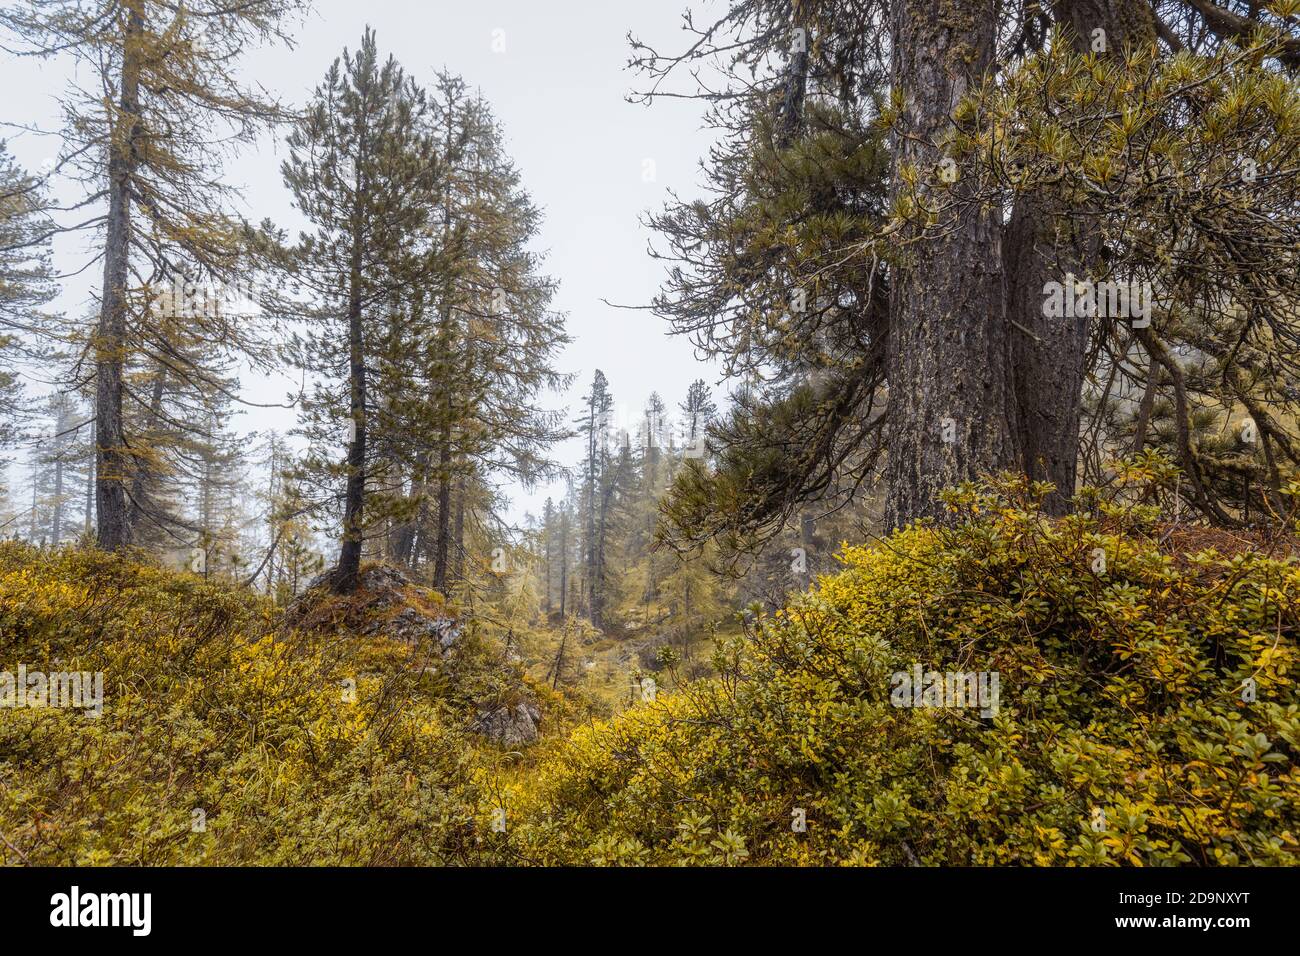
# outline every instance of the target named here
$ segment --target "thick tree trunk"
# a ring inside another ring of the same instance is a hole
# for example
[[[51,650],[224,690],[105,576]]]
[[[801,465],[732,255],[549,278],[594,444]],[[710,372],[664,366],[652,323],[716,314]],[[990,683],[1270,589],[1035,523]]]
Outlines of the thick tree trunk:
[[[1007,316],[1012,322],[1013,370],[1021,464],[1025,474],[1033,480],[1050,481],[1057,488],[1043,503],[1050,514],[1065,514],[1076,488],[1081,417],[1081,400],[1088,336],[1088,318],[1044,315],[1042,307],[1046,282],[1064,282],[1068,273],[1083,278],[1096,266],[1100,247],[1100,222],[1085,208],[1062,209],[1059,202],[1052,204],[1048,198],[1028,191],[1019,197],[1004,236],[1004,265],[1007,276]],[[1098,28],[1103,31],[1107,55],[1118,56],[1132,43],[1155,43],[1155,23],[1148,5],[1130,0],[1061,0],[1053,4],[1053,13],[1076,52],[1092,52]]]
[[[1154,44],[1156,40],[1156,26],[1154,14],[1149,4],[1139,0],[1056,0],[1052,4],[1053,19],[1069,33],[1074,47],[1081,52],[1092,50],[1095,29],[1104,29],[1107,55],[1121,55],[1125,47],[1141,44]]]
[[[1048,281],[1064,282],[1068,273],[1079,277],[1086,273],[1085,261],[1093,258],[1084,248],[1093,245],[1086,237],[1096,232],[1082,222],[1071,224],[1056,220],[1069,234],[1054,232],[1052,215],[1046,204],[1026,195],[1019,200],[1005,231],[1003,242],[1007,280],[1007,310],[1013,347],[1012,381],[1017,407],[1016,419],[1022,471],[1033,481],[1050,481],[1056,488],[1043,502],[1048,514],[1065,514],[1076,487],[1079,449],[1082,393],[1089,320],[1085,317],[1043,315],[1044,290]]]
[[[788,148],[797,136],[802,125],[809,64],[809,47],[814,39],[809,32],[796,4],[792,10],[790,50],[777,135],[777,147],[783,149]]]
[[[110,552],[127,547],[132,539],[126,483],[132,469],[124,434],[122,408],[122,379],[126,353],[127,302],[126,288],[129,277],[131,182],[136,168],[139,115],[140,34],[144,31],[140,0],[131,0],[126,30],[119,102],[112,143],[109,150],[108,181],[109,204],[104,255],[105,263],[100,312],[95,337],[96,377],[95,417],[97,442],[96,481],[97,544]]]
[[[413,569],[415,565],[413,550],[416,536],[416,531],[413,522],[406,522],[398,526],[392,533],[389,551],[390,557],[393,561],[409,569]]]
[[[1006,467],[1014,461],[1013,409],[1009,387],[1009,356],[1000,251],[1001,225],[998,210],[965,204],[949,227],[917,240],[915,227],[903,235],[914,240],[891,281],[891,333],[888,352],[890,405],[887,522],[893,528],[939,512],[938,492],[953,483]],[[953,113],[960,100],[984,79],[992,63],[999,10],[995,0],[899,0],[893,6],[893,86],[903,101],[895,161],[919,167],[923,181],[936,179],[935,169],[944,157],[937,144],[951,131]],[[959,198],[965,187],[961,175],[951,188]],[[894,191],[904,188],[896,175]]]

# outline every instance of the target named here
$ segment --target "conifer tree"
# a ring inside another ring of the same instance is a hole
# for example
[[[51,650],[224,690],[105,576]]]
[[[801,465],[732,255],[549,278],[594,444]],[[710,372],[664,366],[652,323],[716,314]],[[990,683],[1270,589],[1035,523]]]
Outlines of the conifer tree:
[[[0,140],[0,447],[12,445],[17,438],[24,418],[20,365],[49,358],[50,318],[41,311],[54,297],[49,258],[49,229],[42,181],[21,171],[10,155],[6,143]]]
[[[391,57],[381,62],[374,33],[367,29],[358,50],[335,61],[316,90],[307,114],[290,135],[283,173],[297,206],[313,227],[278,258],[292,278],[292,291],[306,298],[305,304],[285,299],[271,304],[275,313],[290,314],[302,306],[312,325],[294,352],[294,361],[318,377],[306,405],[305,429],[314,446],[305,468],[311,474],[342,478],[342,536],[333,585],[342,592],[354,588],[368,529],[368,479],[380,433],[373,418],[395,392],[391,382],[377,395],[372,377],[378,360],[377,348],[395,312],[418,321],[423,314],[413,291],[432,276],[433,258],[424,237],[440,169],[427,125],[426,95]],[[333,447],[346,446],[346,462],[340,467],[330,459]]]
[[[551,617],[554,605],[553,579],[555,524],[555,508],[552,497],[548,497],[545,502],[541,521],[540,534],[541,545],[542,611],[548,621]]]
[[[84,80],[64,99],[64,144],[54,170],[85,185],[86,197],[73,210],[100,209],[91,218],[62,223],[61,230],[102,230],[103,282],[93,344],[96,381],[96,507],[99,546],[114,551],[132,543],[132,504],[129,493],[138,454],[126,430],[127,366],[143,352],[166,350],[152,338],[149,316],[150,287],[175,281],[237,283],[245,273],[241,231],[225,210],[232,189],[215,170],[234,145],[252,140],[266,125],[282,118],[278,107],[246,88],[234,75],[241,55],[257,42],[290,40],[284,19],[307,8],[306,0],[250,0],[233,5],[215,0],[195,0],[179,5],[165,0],[47,0],[0,9],[0,24],[23,40],[28,56],[72,58]],[[201,316],[191,321],[191,331],[218,353],[242,346],[247,355],[259,354],[249,330],[218,317]],[[187,368],[183,374],[202,379],[202,368]]]
[[[545,393],[561,389],[569,379],[554,369],[554,358],[567,341],[562,317],[549,308],[556,283],[541,272],[542,260],[532,249],[541,223],[541,214],[521,185],[520,174],[504,151],[501,131],[485,101],[469,96],[462,79],[441,72],[432,99],[430,124],[447,168],[430,215],[441,276],[431,287],[438,320],[427,388],[433,414],[439,417],[436,446],[425,456],[432,462],[436,523],[430,531],[434,587],[445,590],[464,561],[466,520],[495,520],[469,505],[490,500],[486,482],[506,478],[527,488],[558,473],[548,450],[569,433],[559,412],[548,410],[538,401]]]
[[[711,537],[747,549],[780,531],[811,503],[826,512],[883,480],[884,526],[942,515],[939,488],[1005,466],[1056,486],[1047,510],[1067,509],[1079,478],[1105,482],[1108,458],[1151,443],[1168,451],[1188,475],[1184,497],[1210,520],[1231,524],[1278,507],[1281,489],[1296,466],[1297,437],[1272,403],[1291,402],[1292,364],[1297,274],[1293,257],[1263,251],[1295,247],[1294,166],[1281,159],[1294,132],[1294,84],[1284,75],[1300,47],[1288,4],[1241,5],[1117,2],[1012,5],[1002,21],[988,5],[890,4],[890,44],[880,44],[882,8],[869,3],[790,4],[733,3],[698,33],[697,43],[677,58],[638,46],[636,62],[662,91],[674,69],[727,50],[736,82],[705,91],[723,140],[705,164],[711,188],[707,201],[676,201],[651,222],[668,240],[669,278],[655,307],[746,386],[715,434],[716,467],[683,469],[668,510],[674,542],[694,546]],[[1146,326],[1119,314],[1044,313],[1045,288],[1087,282],[1148,283],[1163,296]]]
[[[700,457],[703,451],[703,443],[706,431],[716,416],[718,410],[707,383],[702,379],[696,379],[689,387],[686,399],[678,406],[682,416],[682,433],[683,443],[689,456]]]
[[[579,432],[583,437],[586,448],[585,455],[582,506],[584,517],[584,565],[585,597],[589,619],[593,625],[600,626],[603,600],[602,582],[604,571],[602,566],[603,544],[600,540],[604,514],[601,478],[608,460],[607,440],[608,418],[614,402],[605,375],[597,368],[588,394],[583,398],[585,410],[579,425]]]

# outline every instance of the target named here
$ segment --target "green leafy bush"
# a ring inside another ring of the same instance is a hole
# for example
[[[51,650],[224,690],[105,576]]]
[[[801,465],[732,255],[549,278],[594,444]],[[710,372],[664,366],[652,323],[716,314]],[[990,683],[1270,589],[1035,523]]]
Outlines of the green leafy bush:
[[[843,569],[717,655],[721,677],[637,707],[553,747],[535,771],[511,780],[509,814],[518,823],[494,844],[498,859],[535,863],[702,864],[1294,864],[1300,848],[1300,717],[1295,680],[1300,568],[1278,542],[1251,541],[1158,523],[1157,509],[1085,492],[1081,514],[1056,522],[1036,506],[1047,489],[1009,480],[948,493],[949,523],[899,532],[871,547],[846,548]],[[970,708],[897,707],[891,703],[892,676],[920,664],[927,671],[998,672],[1001,704],[994,718]],[[1159,462],[1127,466],[1119,483],[1129,502],[1144,500],[1141,486],[1160,478]],[[1219,540],[1220,548],[1197,546],[1197,535]]]
[[[715,679],[691,682],[605,721],[592,721],[523,750],[496,748],[466,734],[477,693],[513,694],[487,645],[469,637],[430,669],[425,648],[359,632],[356,606],[320,605],[315,626],[286,628],[276,608],[247,592],[90,551],[40,552],[17,544],[0,544],[0,667],[104,672],[104,716],[54,709],[0,709],[0,859],[7,863],[222,864],[1079,864],[1294,864],[1300,835],[1300,710],[1295,680],[1300,574],[1289,536],[1233,535],[1161,522],[1148,488],[1166,476],[1158,460],[1127,466],[1110,497],[1085,491],[1077,516],[1049,520],[1037,506],[1046,489],[1011,480],[950,491],[948,521],[843,550],[844,569],[718,647]],[[998,708],[896,706],[897,673],[921,670],[998,675]],[[548,715],[565,708],[542,695]]]
[[[92,551],[41,552],[15,543],[0,544],[0,670],[101,671],[104,675],[104,714],[97,719],[69,709],[0,708],[0,860],[12,864],[415,864],[466,861],[473,848],[474,752],[460,729],[464,719],[410,661],[419,654],[394,642],[333,631],[279,631],[274,607],[248,592]]]

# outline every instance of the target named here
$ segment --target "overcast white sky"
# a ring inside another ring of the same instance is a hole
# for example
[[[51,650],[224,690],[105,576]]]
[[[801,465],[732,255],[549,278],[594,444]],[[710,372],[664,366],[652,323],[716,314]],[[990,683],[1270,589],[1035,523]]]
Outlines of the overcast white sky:
[[[344,45],[354,50],[367,23],[376,30],[381,52],[394,54],[412,76],[432,81],[434,71],[445,66],[482,91],[500,120],[526,187],[547,215],[538,246],[549,253],[549,272],[561,282],[554,306],[566,314],[573,341],[560,360],[561,369],[579,375],[570,394],[551,400],[574,411],[596,367],[606,372],[619,405],[637,410],[654,390],[674,409],[695,377],[714,381],[710,368],[695,361],[688,341],[666,335],[666,326],[647,313],[613,309],[600,300],[637,305],[649,303],[662,277],[662,267],[645,254],[650,233],[638,223],[642,212],[661,206],[670,188],[687,197],[698,194],[698,162],[713,138],[701,125],[701,106],[694,101],[662,100],[649,109],[623,99],[640,79],[626,70],[629,31],[661,50],[680,50],[690,37],[679,29],[686,0],[474,0],[316,0],[315,11],[298,31],[296,48],[259,51],[246,59],[247,75],[294,105],[302,104]],[[54,97],[68,80],[66,65],[0,57],[0,86],[7,91],[0,120],[52,129],[58,120]],[[298,225],[279,175],[282,152],[270,140],[228,167],[228,179],[243,186],[244,214],[255,221],[268,217],[291,228]],[[33,170],[56,150],[50,138],[3,130],[18,160]],[[295,412],[251,409],[241,419],[242,430],[292,427]],[[288,383],[244,379],[247,396],[259,402],[283,400]],[[84,262],[85,237],[56,245],[57,266],[66,270]],[[72,287],[60,306],[71,316],[87,312],[89,284]],[[513,516],[535,510],[551,488],[516,497]],[[574,442],[558,451],[565,464],[577,461],[580,447]],[[654,181],[646,181],[647,159],[653,163]],[[20,464],[15,486],[27,478]]]

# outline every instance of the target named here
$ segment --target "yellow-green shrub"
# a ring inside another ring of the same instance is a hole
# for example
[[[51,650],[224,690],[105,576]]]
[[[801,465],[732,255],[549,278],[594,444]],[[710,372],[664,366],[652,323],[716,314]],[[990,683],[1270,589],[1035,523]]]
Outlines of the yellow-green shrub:
[[[943,527],[916,527],[843,554],[844,569],[718,655],[721,676],[581,730],[547,754],[534,774],[513,779],[508,795],[513,826],[494,845],[499,860],[535,863],[998,864],[1293,864],[1300,849],[1300,722],[1295,677],[1300,568],[1289,555],[1205,550],[1183,555],[1166,542],[1154,509],[1083,495],[1084,513],[1057,522],[1043,517],[1023,482],[958,488],[947,497],[952,520]],[[999,672],[1002,709],[992,720],[972,710],[899,708],[890,703],[890,676],[918,662],[927,670]],[[1257,700],[1243,700],[1246,678],[1255,680]],[[806,814],[806,833],[791,827],[797,809]],[[1105,571],[1098,574],[1097,548],[1106,553]]]
[[[464,720],[430,686],[431,678],[410,665],[410,651],[392,642],[340,633],[279,632],[273,607],[246,591],[92,551],[41,552],[15,543],[0,544],[0,669],[104,672],[104,716],[94,719],[70,709],[0,709],[0,859],[11,864],[412,864],[466,861],[473,846],[473,753],[459,729]],[[342,681],[356,681],[355,703],[347,702]],[[206,829],[196,833],[194,810],[204,810]]]

